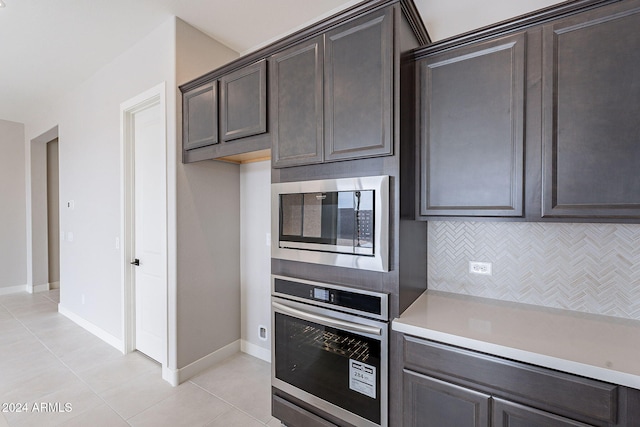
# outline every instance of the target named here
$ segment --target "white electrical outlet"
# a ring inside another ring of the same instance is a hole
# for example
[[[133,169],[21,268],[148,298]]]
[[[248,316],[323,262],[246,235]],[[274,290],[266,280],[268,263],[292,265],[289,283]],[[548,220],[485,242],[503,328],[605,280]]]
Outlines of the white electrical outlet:
[[[492,263],[488,262],[469,261],[469,273],[473,274],[486,275],[492,276]]]
[[[259,325],[259,339],[266,341],[268,338],[268,331],[266,327],[261,325]]]

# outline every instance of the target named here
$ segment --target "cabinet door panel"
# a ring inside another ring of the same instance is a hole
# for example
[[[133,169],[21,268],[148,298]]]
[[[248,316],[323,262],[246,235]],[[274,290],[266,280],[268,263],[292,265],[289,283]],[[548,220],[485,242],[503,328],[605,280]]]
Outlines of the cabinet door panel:
[[[489,427],[489,406],[490,396],[479,392],[405,370],[404,375],[404,427]]]
[[[326,161],[392,154],[393,110],[393,8],[388,8],[343,25],[325,35],[325,157]]]
[[[220,123],[222,140],[227,141],[263,133],[267,131],[266,122],[267,115],[266,108],[266,61],[263,60],[252,65],[244,67],[220,78],[221,92],[220,96],[221,100]]]
[[[321,36],[308,42],[293,47],[273,56],[270,61],[271,129],[273,149],[273,167],[281,167],[323,162],[323,42]]]
[[[543,103],[544,107],[543,134],[544,153],[543,170],[543,216],[606,217],[640,218],[640,101],[640,80],[638,72],[640,64],[640,10],[638,1],[618,3],[562,20],[545,26],[543,34]]]
[[[217,96],[217,81],[194,89],[188,92],[183,94],[183,149],[188,150],[218,143]]]
[[[426,374],[435,374],[443,376],[454,375],[456,379],[471,383],[481,391],[500,390],[507,393],[510,400],[524,402],[551,412],[558,413],[575,418],[598,420],[599,424],[614,425],[619,406],[619,387],[613,384],[581,377],[540,367],[528,365],[435,342],[424,340],[405,335],[404,353],[405,364],[409,369]]]
[[[526,33],[522,33],[456,51],[433,55],[420,61],[419,67],[421,91],[421,166],[420,215],[483,216],[523,216],[524,135],[523,130],[525,92],[525,53]]]
[[[493,397],[492,402],[492,412],[493,418],[492,427],[590,427],[590,425],[525,406]]]

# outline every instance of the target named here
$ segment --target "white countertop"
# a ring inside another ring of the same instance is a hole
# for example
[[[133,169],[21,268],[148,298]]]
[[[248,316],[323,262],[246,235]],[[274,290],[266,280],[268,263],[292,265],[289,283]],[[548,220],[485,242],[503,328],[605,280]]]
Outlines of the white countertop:
[[[640,389],[640,321],[622,319],[570,311],[461,295],[429,290],[420,296],[400,317],[392,321],[392,329],[403,333],[566,372],[630,387]]]

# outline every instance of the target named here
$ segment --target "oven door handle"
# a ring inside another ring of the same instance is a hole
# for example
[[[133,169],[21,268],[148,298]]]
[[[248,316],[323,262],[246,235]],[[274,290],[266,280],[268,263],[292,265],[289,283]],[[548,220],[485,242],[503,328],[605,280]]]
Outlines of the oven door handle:
[[[383,332],[381,328],[363,325],[310,313],[287,306],[277,302],[272,302],[272,306],[283,313],[291,315],[305,320],[322,324],[326,326],[334,327],[352,332],[369,334],[381,336]]]

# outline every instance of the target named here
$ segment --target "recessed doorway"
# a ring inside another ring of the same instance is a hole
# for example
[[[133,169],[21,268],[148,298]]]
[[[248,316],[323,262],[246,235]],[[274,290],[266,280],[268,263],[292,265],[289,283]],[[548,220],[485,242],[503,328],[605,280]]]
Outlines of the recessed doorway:
[[[59,143],[58,138],[46,143],[47,149],[47,219],[48,225],[47,229],[48,237],[48,275],[49,289],[60,289],[60,249],[59,194]]]

